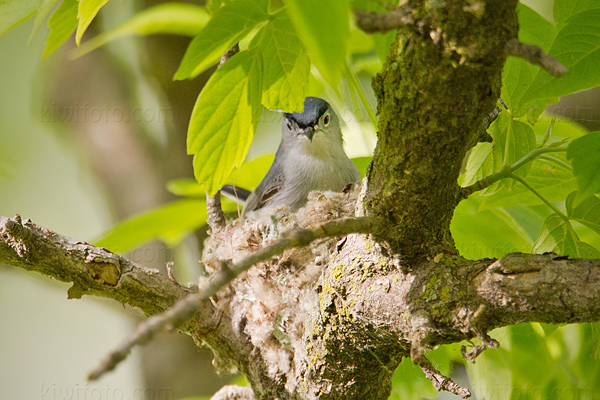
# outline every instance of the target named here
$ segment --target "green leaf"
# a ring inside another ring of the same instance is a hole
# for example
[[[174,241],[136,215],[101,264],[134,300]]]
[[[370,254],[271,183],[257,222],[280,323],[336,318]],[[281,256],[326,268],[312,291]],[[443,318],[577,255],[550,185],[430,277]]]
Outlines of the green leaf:
[[[93,243],[97,246],[104,247],[114,252],[123,252],[156,238],[160,238],[169,245],[175,245],[189,232],[196,229],[204,224],[207,218],[205,201],[198,200],[182,199],[133,217],[117,225],[107,232],[100,238]]]
[[[522,115],[527,109],[530,104],[525,104],[528,99],[522,99],[532,81],[534,74],[536,74],[539,68],[522,59],[513,57],[508,57],[503,70],[501,97],[509,109],[512,115],[517,116]],[[556,27],[532,9],[520,3],[517,7],[519,22],[519,40],[523,42],[540,46],[544,51],[548,51],[557,33]],[[542,108],[546,108],[544,103]]]
[[[529,7],[521,3],[520,2],[517,6],[519,25],[519,40],[525,43],[533,44],[541,47],[543,51],[547,52],[551,45],[557,34],[556,26]]]
[[[553,16],[554,22],[558,25],[562,25],[568,18],[577,13],[589,10],[598,8],[598,0],[555,0],[553,7]]]
[[[492,150],[493,146],[492,143],[485,142],[479,143],[470,151],[465,170],[463,179],[461,186],[465,187],[469,186],[493,173],[494,173],[494,168]]]
[[[467,199],[462,201],[455,210],[451,225],[452,236],[461,255],[468,259],[498,258],[512,252],[526,252],[531,246],[531,240],[515,219],[503,209],[494,209],[480,210],[481,201],[479,196],[471,196]]]
[[[573,167],[573,171],[577,179],[580,190],[580,196],[584,198],[596,193],[600,193],[600,132],[593,132],[572,141],[567,148],[567,159],[571,160]]]
[[[79,21],[77,28],[76,37],[76,43],[78,46],[85,31],[88,27],[99,11],[109,0],[79,0],[79,5],[77,17]]]
[[[50,33],[46,39],[46,46],[41,58],[45,58],[55,51],[59,47],[70,38],[77,25],[77,18],[78,0],[64,0],[62,2],[48,21],[48,25],[50,29]]]
[[[194,171],[196,179],[203,185],[208,193],[212,195],[221,188],[235,167],[241,165],[251,144],[262,109],[260,102],[261,90],[262,60],[258,51],[244,51],[235,55],[213,74],[200,94],[193,111],[188,132],[187,144],[188,154],[194,154]]]
[[[33,15],[40,7],[44,0],[4,0],[0,2],[0,36],[17,25],[21,23]]]
[[[574,220],[584,225],[600,234],[600,198],[594,196],[590,196],[577,203],[576,201],[578,197],[578,192],[572,192],[567,198],[565,203],[568,217],[572,220]]]
[[[196,5],[183,3],[163,3],[136,13],[130,20],[111,30],[98,35],[82,44],[79,48],[75,49],[71,54],[75,57],[79,57],[104,45],[114,40],[125,37],[135,35],[140,36],[154,34],[172,34],[188,36],[196,36],[207,23],[210,17],[207,11],[202,7]]]
[[[557,214],[551,214],[545,221],[538,239],[533,245],[532,252],[537,253],[551,252],[576,258],[600,258],[600,252],[592,246],[580,240],[570,223]]]
[[[305,96],[305,86],[308,82],[308,76],[310,69],[310,61],[286,13],[280,13],[275,17],[255,36],[249,48],[259,48],[263,57],[263,62],[265,67],[263,71],[263,85],[262,104],[266,107],[273,110],[282,110],[288,112],[301,112],[303,108],[303,103]]]
[[[59,0],[44,0],[44,1],[37,13],[29,40],[29,45],[44,21],[48,16],[52,10],[52,9],[56,4]]]
[[[237,0],[228,3],[218,10],[208,23],[189,45],[180,66],[175,75],[174,79],[179,80],[194,77],[218,61],[222,54],[247,35],[260,23],[267,20],[269,16],[267,12],[268,0]]]
[[[358,169],[361,176],[362,178],[365,175],[368,168],[371,163],[373,157],[356,157],[358,158],[353,158],[352,161],[354,162]]]
[[[392,379],[392,391],[388,400],[415,399],[430,399],[436,396],[437,392],[420,367],[416,366],[409,358],[405,357],[394,372]]]
[[[512,389],[512,375],[510,365],[510,354],[508,350],[502,347],[495,349],[489,349],[478,356],[475,363],[466,363],[466,368],[470,382],[472,386],[473,393],[477,399],[510,400]]]
[[[347,54],[347,39],[349,35],[349,22],[350,8],[347,0],[286,0],[288,14],[308,52],[311,60],[326,80],[332,87],[336,88],[341,77],[341,73],[345,67]]]
[[[537,68],[538,72],[535,76],[524,97],[530,99],[536,99],[563,96],[577,91],[594,87],[600,84],[600,74],[598,74],[597,66],[600,62],[600,8],[597,7],[574,15],[567,19],[559,30],[555,39],[548,52],[555,57],[564,65],[569,68],[569,72],[560,78],[555,78],[543,70]]]

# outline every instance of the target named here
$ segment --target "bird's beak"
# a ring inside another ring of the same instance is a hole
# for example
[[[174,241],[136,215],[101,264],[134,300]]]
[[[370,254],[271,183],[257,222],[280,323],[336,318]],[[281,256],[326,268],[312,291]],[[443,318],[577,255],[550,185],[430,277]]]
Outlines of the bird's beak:
[[[317,126],[312,126],[314,127],[307,127],[303,129],[302,129],[301,133],[305,135],[309,140],[312,144],[313,137],[318,128]]]

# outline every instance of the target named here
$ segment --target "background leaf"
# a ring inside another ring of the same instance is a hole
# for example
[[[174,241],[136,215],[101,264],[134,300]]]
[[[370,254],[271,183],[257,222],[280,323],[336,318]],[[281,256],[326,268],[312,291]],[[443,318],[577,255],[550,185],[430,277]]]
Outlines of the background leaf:
[[[260,104],[262,67],[261,55],[257,52],[242,51],[231,58],[213,74],[202,91],[194,107],[188,132],[188,154],[194,154],[194,171],[196,179],[203,185],[208,193],[212,195],[221,188],[235,167],[241,165],[245,158],[253,138],[262,108]]]
[[[280,13],[269,22],[255,37],[249,48],[259,48],[264,59],[262,104],[269,109],[290,112],[301,112],[303,108],[304,94],[305,87],[308,82],[308,76],[310,69],[310,62],[303,45],[299,39],[286,13]]]
[[[600,193],[600,132],[592,132],[571,142],[567,148],[567,157],[571,162],[573,166],[573,171],[577,179],[580,190],[580,196],[584,198],[596,193]]]
[[[118,224],[93,243],[97,246],[103,247],[115,252],[124,252],[155,238],[160,238],[169,245],[175,245],[188,233],[203,225],[206,220],[206,205],[204,200],[181,199],[142,214],[138,215]]]
[[[326,80],[332,87],[336,88],[341,77],[341,72],[346,65],[347,49],[347,39],[349,35],[349,22],[350,8],[347,0],[287,0],[288,14],[308,52],[311,60]]]
[[[79,21],[77,28],[76,37],[76,42],[78,46],[83,35],[88,27],[99,11],[109,0],[79,0],[79,5],[77,17]]]
[[[248,34],[258,24],[268,19],[267,9],[268,5],[268,0],[236,0],[225,5],[219,9],[205,27],[189,45],[179,68],[176,73],[174,79],[179,80],[194,77],[218,61],[223,53]]]
[[[4,0],[0,2],[0,36],[12,28],[30,17],[39,9],[44,0]]]
[[[164,3],[143,10],[136,14],[129,20],[115,28],[96,36],[82,44],[79,48],[75,49],[72,54],[75,57],[79,57],[112,41],[123,37],[135,35],[164,34],[175,34],[189,36],[196,36],[207,23],[210,17],[207,11],[202,7],[196,5],[183,3]]]
[[[590,196],[586,198],[578,204],[576,204],[576,199],[578,196],[578,192],[573,192],[567,197],[566,204],[567,214],[569,218],[583,224],[597,233],[600,234],[600,199],[595,196]]]
[[[77,20],[78,0],[63,0],[62,2],[48,21],[48,25],[50,29],[50,33],[46,39],[46,46],[43,53],[42,58],[45,58],[51,54],[70,38],[77,25]]]

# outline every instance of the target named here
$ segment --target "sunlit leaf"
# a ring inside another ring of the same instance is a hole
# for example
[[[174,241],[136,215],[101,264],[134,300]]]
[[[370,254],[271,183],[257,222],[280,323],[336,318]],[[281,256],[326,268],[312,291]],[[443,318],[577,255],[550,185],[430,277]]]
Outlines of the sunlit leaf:
[[[76,37],[76,42],[78,46],[81,39],[86,30],[99,11],[109,0],[78,0],[79,4],[77,17],[79,21],[77,28]]]
[[[152,239],[158,238],[170,245],[176,244],[188,233],[203,225],[206,220],[206,205],[204,200],[198,200],[182,199],[133,217],[116,225],[93,244],[97,246],[106,248],[114,252],[123,252],[142,244]]]
[[[208,193],[212,195],[221,188],[235,167],[243,162],[253,138],[262,108],[260,103],[262,66],[261,55],[256,51],[250,52],[244,51],[235,55],[213,74],[200,94],[193,111],[188,132],[187,144],[188,154],[194,154],[194,171],[196,179],[203,185]]]
[[[262,104],[269,109],[290,112],[301,112],[303,108],[304,94],[305,87],[308,82],[308,76],[310,68],[310,61],[286,13],[280,13],[271,20],[255,37],[249,48],[259,48],[263,57],[263,87]]]
[[[288,14],[308,52],[311,60],[331,86],[336,87],[341,77],[341,73],[346,64],[347,50],[347,42],[349,35],[349,22],[350,8],[347,0],[287,0]]]
[[[46,47],[41,58],[45,58],[52,53],[65,42],[70,38],[77,25],[77,18],[78,0],[64,0],[62,2],[48,21],[50,32],[46,40]]]
[[[112,41],[120,38],[135,35],[140,36],[154,34],[173,34],[189,36],[196,36],[207,23],[210,17],[207,11],[202,7],[196,5],[183,3],[163,3],[147,9],[143,10],[136,14],[129,20],[113,29],[96,36],[82,44],[79,48],[75,49],[72,54],[75,57],[79,57]]]
[[[174,79],[179,80],[197,76],[204,70],[217,62],[223,53],[238,42],[260,23],[267,20],[269,16],[267,12],[268,0],[238,0],[228,3],[216,11],[214,16],[189,45],[180,66],[175,75]]]
[[[572,141],[567,148],[567,157],[572,163],[574,173],[577,179],[580,190],[580,196],[584,198],[596,193],[600,193],[600,132],[593,132]]]
[[[12,28],[32,16],[40,7],[44,0],[4,0],[0,2],[0,36]]]

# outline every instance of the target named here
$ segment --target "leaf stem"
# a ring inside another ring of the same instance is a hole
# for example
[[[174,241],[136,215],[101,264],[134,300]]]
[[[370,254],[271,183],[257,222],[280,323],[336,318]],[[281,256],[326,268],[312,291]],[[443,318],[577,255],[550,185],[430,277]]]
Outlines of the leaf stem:
[[[463,189],[463,194],[465,198],[475,192],[480,191],[490,186],[500,180],[511,176],[513,172],[528,163],[547,153],[562,152],[566,151],[566,147],[540,147],[531,151],[519,160],[507,167],[482,179]]]
[[[508,172],[508,177],[509,177],[519,182],[525,186],[529,190],[541,200],[556,214],[561,217],[564,221],[569,222],[568,217],[560,210],[550,202],[529,184],[525,180],[511,172]]]

